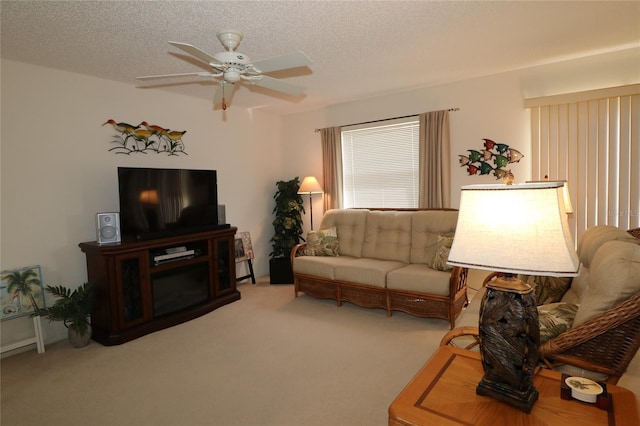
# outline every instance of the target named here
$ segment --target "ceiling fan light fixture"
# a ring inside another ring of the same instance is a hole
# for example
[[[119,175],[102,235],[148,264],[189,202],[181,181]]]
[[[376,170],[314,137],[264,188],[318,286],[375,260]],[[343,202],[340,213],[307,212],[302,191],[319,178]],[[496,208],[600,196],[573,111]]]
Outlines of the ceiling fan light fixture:
[[[237,69],[233,68],[231,69],[230,69],[224,73],[224,80],[229,83],[234,83],[238,82],[241,78],[241,74],[240,73]]]

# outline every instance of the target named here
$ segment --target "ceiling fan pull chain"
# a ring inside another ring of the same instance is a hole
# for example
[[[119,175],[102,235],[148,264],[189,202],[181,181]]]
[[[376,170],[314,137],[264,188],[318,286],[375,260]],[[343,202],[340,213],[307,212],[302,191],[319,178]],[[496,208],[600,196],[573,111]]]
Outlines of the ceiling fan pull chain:
[[[221,85],[222,93],[222,103],[221,105],[223,110],[226,110],[227,108],[226,100],[225,99],[224,90],[225,84]]]

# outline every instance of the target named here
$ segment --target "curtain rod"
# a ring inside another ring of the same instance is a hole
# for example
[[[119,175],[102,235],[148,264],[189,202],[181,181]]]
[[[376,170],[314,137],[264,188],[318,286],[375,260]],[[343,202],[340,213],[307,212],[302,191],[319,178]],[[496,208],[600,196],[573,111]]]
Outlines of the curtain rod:
[[[389,118],[377,120],[368,121],[364,122],[348,124],[340,126],[341,127],[346,127],[366,124],[370,124],[374,123],[387,121],[394,120],[419,116],[419,114],[411,114],[413,115],[409,115]],[[455,107],[457,108],[450,108],[446,110],[450,112],[455,112],[460,110],[460,108]],[[316,128],[314,131],[318,133],[321,129]]]

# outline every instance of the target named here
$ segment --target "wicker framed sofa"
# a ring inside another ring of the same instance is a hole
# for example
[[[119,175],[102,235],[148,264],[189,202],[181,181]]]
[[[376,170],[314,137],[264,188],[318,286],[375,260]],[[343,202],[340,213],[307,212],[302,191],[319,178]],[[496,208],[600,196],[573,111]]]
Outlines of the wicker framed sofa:
[[[385,309],[389,317],[393,311],[401,311],[414,316],[445,319],[453,329],[457,316],[468,302],[466,284],[468,271],[464,268],[449,268],[446,262],[457,222],[458,211],[453,209],[396,210],[334,209],[324,214],[319,231],[309,231],[306,242],[293,248],[291,255],[294,277],[295,297],[301,292],[313,297],[336,300],[339,307],[345,301],[363,307]]]

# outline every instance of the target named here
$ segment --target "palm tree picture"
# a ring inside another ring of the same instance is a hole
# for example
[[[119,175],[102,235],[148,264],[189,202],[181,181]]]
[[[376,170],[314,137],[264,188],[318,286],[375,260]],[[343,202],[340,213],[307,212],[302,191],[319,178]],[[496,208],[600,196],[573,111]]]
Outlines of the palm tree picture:
[[[43,291],[39,265],[24,268],[5,271],[1,272],[0,299],[1,303],[0,318],[3,319],[32,313],[44,307]]]

